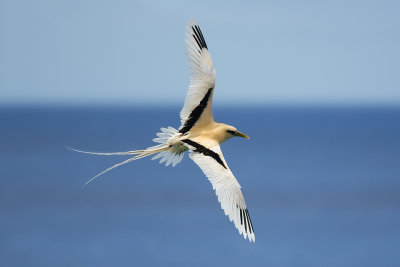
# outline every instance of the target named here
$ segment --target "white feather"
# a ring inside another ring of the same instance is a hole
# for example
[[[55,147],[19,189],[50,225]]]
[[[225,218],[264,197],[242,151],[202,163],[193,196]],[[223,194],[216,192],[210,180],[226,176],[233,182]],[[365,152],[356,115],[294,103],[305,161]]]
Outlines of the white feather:
[[[247,214],[242,214],[242,222],[241,224],[240,209],[245,212],[247,210],[245,201],[240,189],[241,187],[229,168],[225,168],[213,158],[193,151],[191,151],[189,155],[192,160],[200,167],[211,183],[213,188],[216,192],[218,199],[224,212],[229,218],[229,220],[234,222],[235,227],[238,229],[239,233],[243,235],[245,239],[248,237],[250,241],[255,241],[255,235],[251,223],[247,217]],[[219,145],[210,149],[218,154],[226,166],[227,166],[219,146]]]
[[[181,123],[183,125],[189,117],[193,109],[197,106],[207,93],[210,88],[215,88],[216,73],[213,67],[211,56],[207,48],[200,48],[193,36],[194,33],[192,27],[198,25],[195,21],[191,21],[187,24],[186,41],[186,48],[190,71],[190,83],[183,108],[180,113]],[[210,100],[206,108],[197,122],[197,124],[205,123],[213,120],[212,111],[212,94]]]
[[[167,149],[155,155],[151,160],[160,159],[159,163],[161,164],[165,162],[166,167],[172,164],[173,168],[182,160],[184,153],[187,150],[185,146],[179,144],[180,142],[176,144],[179,139],[178,136],[180,135],[177,130],[170,126],[167,128],[161,128],[162,133],[157,133],[158,138],[154,138],[153,141],[163,146],[167,147]]]

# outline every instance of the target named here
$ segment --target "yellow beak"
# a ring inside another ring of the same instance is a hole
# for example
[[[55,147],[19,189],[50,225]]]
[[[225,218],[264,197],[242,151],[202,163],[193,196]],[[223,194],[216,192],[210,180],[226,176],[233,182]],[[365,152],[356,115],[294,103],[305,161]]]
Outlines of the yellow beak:
[[[245,139],[250,139],[248,136],[238,131],[236,131],[234,135],[240,137],[247,138]]]

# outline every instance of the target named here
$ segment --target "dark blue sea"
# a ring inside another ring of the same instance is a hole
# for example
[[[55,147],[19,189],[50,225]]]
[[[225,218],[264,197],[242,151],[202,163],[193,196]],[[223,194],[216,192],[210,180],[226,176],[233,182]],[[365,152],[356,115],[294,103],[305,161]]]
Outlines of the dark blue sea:
[[[400,266],[400,108],[280,108],[276,107],[256,108],[214,108],[215,120],[234,125],[252,139],[234,138],[223,144],[222,149],[230,167],[240,183],[251,215],[256,235],[255,245],[243,239],[222,211],[210,184],[201,171],[187,156],[176,168],[166,167],[148,159],[143,159],[118,168],[102,176],[81,190],[83,183],[102,170],[127,158],[119,156],[111,157],[81,154],[65,149],[69,147],[92,151],[123,151],[143,148],[153,145],[152,141],[161,126],[179,126],[179,107],[161,108],[108,108],[2,107],[0,111],[0,266],[305,266]]]

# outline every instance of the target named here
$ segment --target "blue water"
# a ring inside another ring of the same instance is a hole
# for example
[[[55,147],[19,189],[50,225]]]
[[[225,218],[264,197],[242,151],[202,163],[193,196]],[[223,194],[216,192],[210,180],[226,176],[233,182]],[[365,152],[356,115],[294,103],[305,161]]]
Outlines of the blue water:
[[[256,234],[256,244],[251,244],[242,238],[221,210],[210,184],[196,165],[187,158],[174,168],[166,167],[148,159],[141,160],[114,170],[80,190],[86,180],[111,165],[126,158],[79,154],[65,149],[66,146],[93,151],[123,151],[152,146],[151,140],[161,126],[178,126],[179,107],[162,109],[62,108],[0,108],[0,266],[294,266],[400,266],[400,109],[358,108],[283,108],[215,109],[215,120],[233,124],[241,131],[249,135],[251,139],[232,139],[222,145],[225,158],[241,184],[249,208]]]

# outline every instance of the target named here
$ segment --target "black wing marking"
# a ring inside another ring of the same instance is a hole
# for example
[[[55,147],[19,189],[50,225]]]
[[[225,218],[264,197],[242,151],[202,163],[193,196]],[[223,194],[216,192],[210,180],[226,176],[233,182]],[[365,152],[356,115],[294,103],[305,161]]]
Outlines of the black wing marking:
[[[240,211],[240,221],[241,225],[244,225],[245,231],[246,233],[250,234],[255,231],[254,230],[250,217],[248,210],[249,209],[245,209],[239,208],[237,205],[237,209],[238,207]]]
[[[205,147],[200,144],[189,139],[186,139],[181,141],[195,148],[194,152],[202,153],[203,155],[212,157],[214,159],[226,169],[228,169],[227,168],[222,160],[219,155],[215,152]]]
[[[198,120],[202,114],[204,110],[207,106],[212,92],[213,88],[210,88],[207,92],[206,94],[200,102],[198,106],[192,110],[192,111],[182,128],[178,132],[183,134],[189,131],[195,124]]]
[[[245,212],[246,210],[247,220],[248,218],[249,225],[250,235],[253,231],[254,233],[254,231],[251,219],[250,220],[250,216],[248,211],[246,208]]]
[[[202,33],[199,26],[197,25],[191,26],[192,29],[194,34],[191,35],[194,37],[194,38],[200,49],[205,48],[208,50],[208,48]]]

